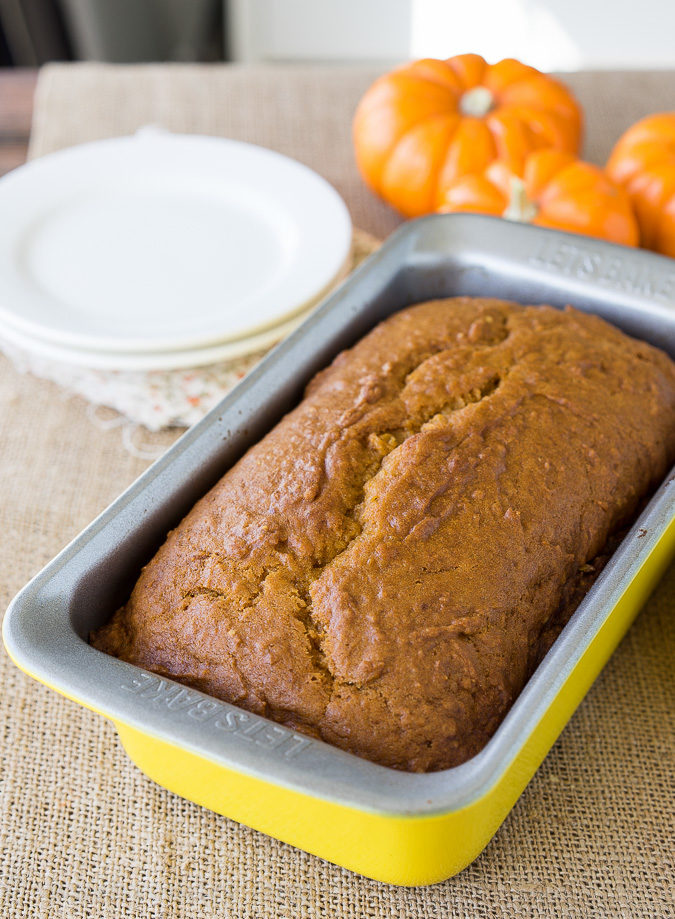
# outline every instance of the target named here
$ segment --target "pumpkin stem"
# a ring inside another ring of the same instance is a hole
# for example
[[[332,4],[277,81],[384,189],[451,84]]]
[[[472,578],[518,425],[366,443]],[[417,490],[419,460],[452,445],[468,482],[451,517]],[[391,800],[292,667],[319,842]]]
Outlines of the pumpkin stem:
[[[529,223],[537,216],[538,210],[537,205],[528,198],[524,181],[520,177],[512,176],[510,180],[510,195],[508,203],[502,215],[504,218],[515,221]]]
[[[485,116],[494,106],[494,97],[492,92],[487,87],[481,86],[477,86],[463,93],[459,102],[459,108],[462,115],[479,118]]]

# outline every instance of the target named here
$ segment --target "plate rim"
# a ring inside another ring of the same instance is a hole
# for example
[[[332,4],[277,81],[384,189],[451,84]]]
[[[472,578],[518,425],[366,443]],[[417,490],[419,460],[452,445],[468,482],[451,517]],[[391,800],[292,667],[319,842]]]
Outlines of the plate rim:
[[[206,367],[223,362],[244,359],[260,350],[269,349],[281,341],[301,324],[321,302],[349,273],[351,261],[349,257],[338,275],[318,297],[306,304],[287,320],[246,337],[224,341],[202,347],[167,351],[135,352],[99,351],[76,348],[36,337],[3,323],[0,316],[0,353],[7,352],[6,345],[23,353],[60,366],[83,372],[87,371],[117,373],[171,373]]]

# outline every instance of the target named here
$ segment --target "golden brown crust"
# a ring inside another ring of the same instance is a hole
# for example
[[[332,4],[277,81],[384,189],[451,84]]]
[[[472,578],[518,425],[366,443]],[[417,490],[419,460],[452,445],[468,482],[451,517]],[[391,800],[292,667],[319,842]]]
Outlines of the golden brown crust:
[[[662,352],[627,337],[598,318],[574,311],[462,298],[420,304],[391,316],[310,382],[305,400],[238,462],[194,508],[143,571],[128,603],[93,639],[95,646],[389,766],[418,771],[446,768],[465,761],[484,746],[593,577],[592,562],[664,474],[675,455],[675,366]]]

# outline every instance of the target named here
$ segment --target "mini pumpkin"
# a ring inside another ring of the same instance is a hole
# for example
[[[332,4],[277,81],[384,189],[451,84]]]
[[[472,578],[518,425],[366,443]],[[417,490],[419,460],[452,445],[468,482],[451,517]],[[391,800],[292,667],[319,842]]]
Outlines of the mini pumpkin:
[[[380,77],[365,94],[355,113],[353,132],[357,162],[364,179],[373,190],[405,215],[413,217],[437,210],[445,190],[463,175],[483,170],[493,161],[500,158],[516,171],[522,168],[525,157],[535,149],[549,148],[578,152],[581,130],[581,109],[568,89],[557,80],[515,60],[506,59],[489,66],[480,55],[466,54],[444,60],[422,59]]]
[[[496,160],[483,171],[461,177],[445,190],[441,210],[448,212],[467,211],[493,215],[595,237],[630,246],[638,245],[639,230],[627,192],[612,183],[600,167],[578,160],[573,154],[551,150],[530,153],[519,175],[503,163]]]
[[[675,112],[650,115],[636,123],[624,133],[615,146],[606,167],[609,176],[624,187],[630,196],[640,227],[643,246],[675,258]]]

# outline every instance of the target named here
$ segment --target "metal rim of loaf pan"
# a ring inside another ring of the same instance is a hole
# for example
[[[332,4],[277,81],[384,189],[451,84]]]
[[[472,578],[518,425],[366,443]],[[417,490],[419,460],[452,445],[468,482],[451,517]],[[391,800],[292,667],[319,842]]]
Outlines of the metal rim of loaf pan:
[[[66,696],[112,719],[128,754],[145,773],[170,790],[243,823],[372,878],[402,885],[428,884],[450,877],[475,858],[498,828],[630,624],[671,557],[675,543],[675,503],[672,472],[632,528],[484,750],[460,767],[429,774],[402,773],[367,761],[95,650],[84,639],[126,599],[140,568],[196,500],[301,397],[303,386],[313,373],[387,314],[414,302],[451,295],[495,296],[527,303],[571,304],[598,314],[675,355],[675,264],[666,258],[573,235],[471,215],[441,215],[408,222],[204,419],[192,428],[22,590],[9,607],[2,629],[7,650],[19,668]]]

